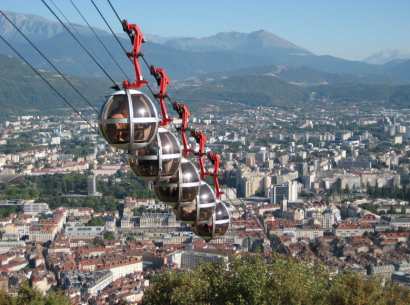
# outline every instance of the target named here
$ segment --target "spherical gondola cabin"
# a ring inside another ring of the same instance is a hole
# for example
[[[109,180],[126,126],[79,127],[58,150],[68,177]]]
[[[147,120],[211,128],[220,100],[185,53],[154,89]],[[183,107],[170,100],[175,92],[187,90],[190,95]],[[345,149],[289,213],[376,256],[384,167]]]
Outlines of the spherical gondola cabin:
[[[201,223],[197,223],[191,226],[191,229],[194,234],[203,239],[210,240],[218,238],[224,235],[229,227],[230,219],[229,212],[225,204],[218,200],[216,204],[215,212],[209,220]]]
[[[175,207],[181,203],[191,203],[195,198],[199,192],[201,183],[200,176],[198,171],[194,165],[186,159],[182,158],[179,170],[168,180],[164,182],[154,183],[153,189],[159,201],[172,207]]]
[[[159,128],[156,137],[145,147],[138,150],[132,151],[128,154],[128,160],[131,168],[137,176],[144,180],[155,182],[163,182],[172,178],[179,168],[182,155],[179,141],[177,139],[171,132],[164,128]]]
[[[192,202],[182,202],[173,209],[174,212],[180,221],[191,225],[200,222],[207,221],[212,215],[215,209],[215,204],[216,200],[215,193],[209,185],[203,181],[201,181],[201,186],[198,194]]]
[[[142,148],[149,144],[154,138],[157,132],[159,120],[156,108],[150,99],[140,91],[131,89],[117,91],[111,95],[102,106],[99,115],[98,123],[101,134],[110,145],[118,149],[129,151],[134,151]]]

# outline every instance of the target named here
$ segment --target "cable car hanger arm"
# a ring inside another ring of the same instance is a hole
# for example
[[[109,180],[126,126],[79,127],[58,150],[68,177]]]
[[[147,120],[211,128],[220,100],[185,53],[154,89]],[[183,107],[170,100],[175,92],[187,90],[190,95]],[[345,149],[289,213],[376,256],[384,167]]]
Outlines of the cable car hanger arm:
[[[136,24],[129,24],[127,20],[123,20],[122,24],[124,32],[126,32],[129,36],[133,45],[133,52],[126,52],[127,57],[132,58],[136,80],[135,79],[135,83],[131,83],[128,81],[123,81],[123,88],[126,89],[137,88],[141,88],[144,84],[148,84],[148,82],[144,80],[141,71],[138,59],[139,56],[144,56],[145,54],[140,51],[142,43],[146,42],[146,41],[141,32]]]
[[[194,152],[194,150],[189,147],[187,139],[186,132],[190,130],[188,127],[188,120],[190,116],[190,113],[185,105],[174,102],[173,104],[172,102],[173,108],[177,113],[178,113],[179,117],[182,121],[181,127],[175,129],[180,132],[182,138],[183,146],[183,155],[184,157],[188,156],[190,152]]]
[[[163,69],[156,69],[156,67],[152,65],[150,67],[150,71],[151,75],[153,75],[157,81],[158,86],[160,86],[160,90],[158,94],[154,94],[154,97],[159,99],[160,101],[160,105],[162,116],[162,122],[158,123],[160,124],[158,125],[162,127],[168,125],[168,123],[174,121],[168,116],[165,104],[164,98],[168,97],[167,93],[166,92],[167,85],[171,83],[165,72]]]

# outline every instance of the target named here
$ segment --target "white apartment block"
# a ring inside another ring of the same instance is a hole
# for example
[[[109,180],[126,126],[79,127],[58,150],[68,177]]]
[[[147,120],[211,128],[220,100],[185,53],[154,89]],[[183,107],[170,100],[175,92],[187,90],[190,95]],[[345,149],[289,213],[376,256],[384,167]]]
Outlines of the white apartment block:
[[[24,205],[24,213],[29,214],[34,214],[45,213],[49,211],[49,207],[47,203],[27,203],[27,201]]]
[[[227,264],[228,262],[228,258],[222,255],[218,254],[211,254],[193,251],[183,251],[182,256],[182,267],[189,268],[190,270],[194,270],[198,264],[200,259],[202,259],[204,263],[205,262],[212,262],[214,261],[219,264],[222,263]]]
[[[138,260],[134,258],[128,258],[122,261],[112,262],[108,262],[104,264],[99,264],[95,266],[95,270],[97,271],[106,270],[110,270],[113,274],[113,281],[117,280],[119,278],[135,272],[142,272],[143,270],[142,261]]]
[[[53,241],[57,233],[57,226],[53,225],[40,225],[38,226],[32,226],[29,231],[29,240],[35,242],[37,241],[46,242],[50,240]]]
[[[177,264],[177,268],[181,268],[182,262],[182,251],[177,251],[167,254],[167,262],[171,262]]]
[[[0,253],[5,253],[9,252],[12,248],[22,246],[26,246],[26,243],[22,241],[3,241],[5,242],[0,242]]]

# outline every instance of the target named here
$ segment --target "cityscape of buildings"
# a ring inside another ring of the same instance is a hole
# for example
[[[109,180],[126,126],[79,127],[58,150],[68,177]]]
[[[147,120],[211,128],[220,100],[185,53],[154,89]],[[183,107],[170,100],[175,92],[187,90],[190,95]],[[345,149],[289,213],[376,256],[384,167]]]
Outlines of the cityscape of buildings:
[[[40,201],[38,193],[28,194],[26,198],[9,198],[3,191],[6,186],[18,186],[21,181],[36,176],[78,173],[86,176],[86,185],[82,192],[69,189],[59,195],[70,199],[103,198],[107,195],[98,187],[98,182],[118,183],[131,173],[127,162],[86,124],[74,115],[60,116],[11,116],[2,124],[0,142],[0,176],[2,187],[0,209],[5,211],[12,206],[16,209],[0,219],[0,267],[2,274],[0,286],[13,294],[25,280],[43,292],[60,287],[76,303],[95,301],[112,305],[123,299],[131,303],[139,302],[150,285],[153,274],[185,268],[193,270],[201,259],[206,262],[215,261],[228,267],[230,258],[236,255],[250,255],[259,251],[269,262],[273,251],[288,255],[304,263],[307,268],[322,263],[331,276],[351,270],[365,277],[377,275],[408,288],[410,281],[410,206],[406,191],[410,180],[410,110],[396,112],[386,109],[352,107],[349,111],[329,104],[326,109],[314,107],[308,111],[304,109],[252,108],[239,113],[204,113],[190,118],[190,122],[207,136],[207,150],[220,154],[222,159],[220,183],[225,194],[220,198],[227,203],[231,218],[230,228],[222,238],[207,243],[193,235],[188,226],[180,222],[167,206],[152,198],[114,197],[119,206],[117,210],[97,211],[91,207],[68,206],[51,209],[50,204]],[[90,115],[86,118],[96,127],[96,115]],[[205,163],[208,170],[213,171],[212,163]],[[92,222],[98,218],[103,221],[98,224]],[[193,138],[188,141],[195,147]]]

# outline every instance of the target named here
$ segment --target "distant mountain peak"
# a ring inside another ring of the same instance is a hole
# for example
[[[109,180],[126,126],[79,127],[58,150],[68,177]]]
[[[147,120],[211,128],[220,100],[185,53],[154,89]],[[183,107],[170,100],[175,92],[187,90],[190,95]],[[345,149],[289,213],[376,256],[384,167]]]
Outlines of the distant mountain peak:
[[[37,41],[49,39],[67,31],[60,22],[51,21],[39,16],[31,14],[23,14],[3,11],[4,13],[31,41]],[[0,15],[0,33],[4,38],[21,42],[26,42],[22,36],[17,32],[9,21],[2,15]],[[93,35],[93,34],[89,27],[73,23],[73,25],[79,33],[86,35]],[[94,27],[93,28],[98,35],[110,35],[107,31]]]
[[[379,64],[381,65],[393,60],[402,59],[406,59],[404,60],[410,59],[410,52],[408,52],[404,50],[386,48],[377,53],[376,53],[362,60],[364,62],[372,64]]]
[[[190,38],[172,39],[165,42],[165,44],[179,49],[201,51],[235,51],[233,52],[252,54],[262,56],[289,55],[293,54],[302,55],[315,55],[304,48],[298,46],[263,29],[249,33],[243,33],[234,31],[228,32],[220,32],[212,36],[200,38]]]

